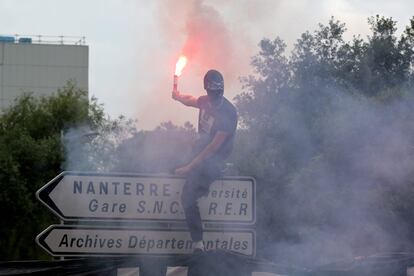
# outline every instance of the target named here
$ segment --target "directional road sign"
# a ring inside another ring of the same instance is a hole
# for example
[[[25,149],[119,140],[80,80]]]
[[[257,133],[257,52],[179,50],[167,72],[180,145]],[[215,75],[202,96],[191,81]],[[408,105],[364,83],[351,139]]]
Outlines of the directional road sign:
[[[185,180],[179,177],[167,175],[115,174],[104,174],[81,172],[63,172],[36,192],[38,199],[62,219],[70,221],[79,220],[103,220],[156,221],[160,222],[167,221],[183,221],[185,218],[180,199],[182,190]],[[201,216],[204,222],[219,223],[255,224],[255,182],[253,178],[247,177],[226,177],[216,181],[211,185],[207,195],[199,200]]]
[[[139,229],[116,227],[105,227],[58,225],[52,225],[37,236],[36,241],[40,246],[50,254],[54,256],[105,256],[128,255],[167,255],[188,254],[192,253],[192,241],[189,232],[185,230],[143,229]],[[216,249],[228,250],[251,256],[255,256],[255,235],[254,231],[248,230],[234,230],[230,231],[214,230],[206,230],[204,233],[204,242],[207,250]]]

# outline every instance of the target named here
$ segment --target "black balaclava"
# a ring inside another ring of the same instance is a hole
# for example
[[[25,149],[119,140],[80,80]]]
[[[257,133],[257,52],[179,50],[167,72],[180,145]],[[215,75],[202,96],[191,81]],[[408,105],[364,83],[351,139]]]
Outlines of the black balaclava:
[[[204,89],[206,90],[211,103],[214,105],[220,104],[222,100],[224,92],[224,79],[220,72],[217,71],[212,69],[207,72],[204,77]]]

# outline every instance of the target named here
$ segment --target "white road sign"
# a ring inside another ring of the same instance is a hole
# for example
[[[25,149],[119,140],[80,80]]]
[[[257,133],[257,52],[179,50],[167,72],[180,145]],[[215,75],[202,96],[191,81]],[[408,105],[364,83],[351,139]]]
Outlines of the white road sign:
[[[105,256],[128,255],[175,255],[188,254],[192,253],[192,241],[189,232],[184,230],[141,229],[114,227],[73,226],[67,225],[52,225],[37,236],[36,241],[40,246],[50,254],[54,256]],[[215,230],[206,230],[204,233],[204,242],[207,250],[219,249],[232,251],[250,256],[255,256],[255,233],[250,230],[227,231]]]
[[[113,174],[103,174],[79,172],[64,172],[37,191],[37,198],[63,220],[106,220],[155,221],[170,221],[185,220],[180,198],[185,179],[179,177],[168,175]],[[203,222],[251,224],[255,223],[255,182],[253,178],[247,177],[227,177],[216,181],[210,186],[209,193],[198,201]]]

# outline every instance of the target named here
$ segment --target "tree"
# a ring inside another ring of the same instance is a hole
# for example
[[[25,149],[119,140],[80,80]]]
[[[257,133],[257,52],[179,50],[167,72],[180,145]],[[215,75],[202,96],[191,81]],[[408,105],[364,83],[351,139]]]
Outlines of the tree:
[[[244,90],[236,99],[243,128],[238,133],[233,160],[241,175],[253,175],[259,183],[257,190],[259,247],[269,249],[260,253],[282,260],[299,261],[306,265],[335,256],[341,257],[405,248],[414,248],[414,240],[411,234],[414,226],[409,220],[413,216],[407,211],[414,203],[411,186],[414,159],[410,154],[413,143],[414,131],[412,126],[414,102],[412,92],[413,60],[413,19],[400,38],[396,37],[395,20],[378,16],[368,19],[373,33],[365,40],[356,35],[350,43],[344,40],[345,25],[333,18],[326,25],[320,24],[316,31],[302,33],[288,59],[282,39],[263,39],[259,44],[259,52],[252,60],[254,74],[243,78]],[[321,255],[319,260],[311,254],[316,246]],[[393,238],[394,233],[398,233],[403,242]]]
[[[70,82],[53,96],[38,98],[28,94],[17,99],[14,105],[4,112],[0,118],[0,201],[2,205],[0,212],[2,220],[0,231],[0,256],[1,260],[33,259],[45,257],[34,241],[37,234],[50,224],[58,221],[35,198],[35,192],[42,186],[52,179],[66,167],[70,167],[68,161],[70,153],[64,146],[65,138],[71,131],[80,127],[86,127],[93,131],[101,133],[116,133],[128,127],[124,119],[112,120],[105,117],[102,106],[94,98],[89,104],[86,92],[78,88]],[[106,134],[97,139],[101,142],[86,141],[84,148],[90,148],[83,157],[89,156],[88,162],[80,162],[84,167],[77,166],[77,169],[103,168],[102,164],[108,165],[108,163],[97,162],[90,153],[99,151],[101,160],[108,156],[115,147],[113,144],[115,140]]]

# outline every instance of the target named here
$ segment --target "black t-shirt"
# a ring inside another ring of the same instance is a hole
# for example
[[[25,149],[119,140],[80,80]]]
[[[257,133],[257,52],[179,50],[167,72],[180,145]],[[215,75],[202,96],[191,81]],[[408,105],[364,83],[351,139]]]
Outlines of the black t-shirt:
[[[221,103],[216,106],[211,105],[208,96],[200,96],[197,101],[197,107],[201,110],[199,111],[198,130],[200,137],[196,145],[196,154],[202,151],[212,140],[218,131],[228,132],[229,136],[217,151],[211,158],[218,162],[223,161],[229,156],[232,151],[237,123],[237,112],[235,107],[224,97]]]

